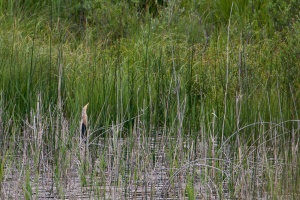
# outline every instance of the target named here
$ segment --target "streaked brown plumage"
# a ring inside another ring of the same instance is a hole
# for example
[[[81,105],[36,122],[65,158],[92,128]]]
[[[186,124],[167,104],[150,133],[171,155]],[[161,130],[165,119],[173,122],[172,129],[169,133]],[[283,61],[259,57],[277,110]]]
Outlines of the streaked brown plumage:
[[[87,131],[88,121],[88,117],[86,111],[89,103],[85,105],[82,109],[81,124],[80,122],[81,128],[80,128],[81,130],[81,138],[85,140],[87,137]]]

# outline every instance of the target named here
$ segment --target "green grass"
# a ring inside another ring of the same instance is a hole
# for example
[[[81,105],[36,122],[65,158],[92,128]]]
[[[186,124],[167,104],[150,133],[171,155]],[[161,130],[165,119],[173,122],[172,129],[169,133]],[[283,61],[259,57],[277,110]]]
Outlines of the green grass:
[[[299,154],[298,150],[299,136],[299,73],[299,18],[289,12],[298,13],[291,1],[267,1],[263,2],[241,1],[193,1],[169,2],[167,6],[157,1],[149,1],[151,6],[141,11],[144,1],[122,1],[118,2],[97,0],[71,2],[66,1],[22,2],[7,1],[0,2],[0,127],[1,163],[0,169],[1,197],[32,199],[44,194],[37,186],[47,188],[51,197],[67,198],[71,189],[66,186],[73,181],[80,183],[74,195],[82,194],[113,199],[124,195],[130,198],[143,194],[155,198],[160,192],[175,198],[184,196],[189,199],[208,198],[213,195],[220,198],[255,197],[284,199],[288,197],[296,199],[299,195]],[[90,141],[87,158],[78,143],[81,107],[88,103]],[[16,188],[21,188],[24,193],[18,193]],[[12,192],[5,193],[9,186]],[[13,179],[19,184],[11,184]]]

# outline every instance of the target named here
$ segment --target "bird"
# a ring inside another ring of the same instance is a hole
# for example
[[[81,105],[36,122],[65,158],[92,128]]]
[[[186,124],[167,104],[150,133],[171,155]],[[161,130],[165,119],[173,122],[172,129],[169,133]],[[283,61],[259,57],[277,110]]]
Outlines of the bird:
[[[81,139],[85,141],[86,143],[87,134],[88,118],[86,111],[89,104],[88,102],[82,109],[82,113],[80,125],[81,135]]]

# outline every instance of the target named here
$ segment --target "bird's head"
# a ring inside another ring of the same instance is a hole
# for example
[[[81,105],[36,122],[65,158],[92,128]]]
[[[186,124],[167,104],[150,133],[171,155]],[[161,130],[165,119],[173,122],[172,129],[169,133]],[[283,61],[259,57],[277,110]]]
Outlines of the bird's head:
[[[86,110],[89,104],[88,102],[83,108],[85,110]]]

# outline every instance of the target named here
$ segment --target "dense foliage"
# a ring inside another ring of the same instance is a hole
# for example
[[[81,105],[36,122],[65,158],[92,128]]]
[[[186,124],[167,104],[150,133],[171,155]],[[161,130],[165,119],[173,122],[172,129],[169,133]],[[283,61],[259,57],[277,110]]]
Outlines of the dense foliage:
[[[218,117],[224,114],[224,98],[228,98],[228,109],[233,110],[237,99],[243,106],[241,122],[245,123],[256,120],[262,111],[268,121],[267,116],[293,118],[297,116],[299,100],[299,64],[299,8],[296,1],[257,1],[237,0],[215,1],[156,1],[152,0],[126,1],[81,0],[73,1],[12,1],[6,0],[1,2],[1,87],[3,104],[21,118],[25,117],[35,106],[38,94],[41,94],[45,108],[57,104],[58,66],[63,66],[61,95],[65,114],[69,117],[75,115],[80,106],[89,101],[94,109],[90,111],[94,120],[98,117],[106,119],[108,123],[117,119],[124,120],[137,116],[142,106],[152,121],[161,125],[165,120],[163,115],[177,110],[174,90],[179,87],[181,100],[187,99],[187,106],[189,127],[197,126],[197,122],[204,114],[195,110],[208,109],[203,113],[212,113],[214,109]],[[228,116],[228,121],[235,121],[233,116]],[[267,109],[271,103],[272,110]],[[98,126],[104,125],[103,120]]]

